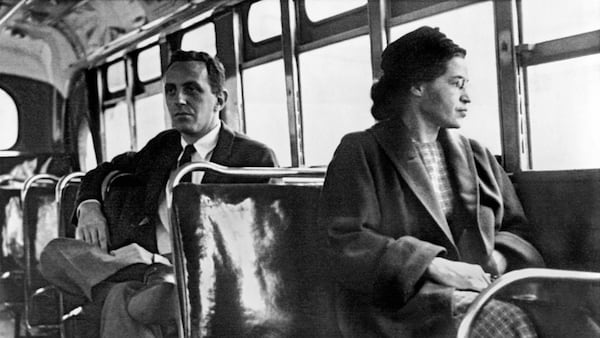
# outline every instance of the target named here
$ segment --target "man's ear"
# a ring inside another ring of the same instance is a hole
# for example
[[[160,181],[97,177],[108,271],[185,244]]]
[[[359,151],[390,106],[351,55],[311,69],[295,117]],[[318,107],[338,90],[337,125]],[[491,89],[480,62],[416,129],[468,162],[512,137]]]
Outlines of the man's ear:
[[[410,89],[411,94],[415,95],[416,96],[421,97],[423,94],[425,87],[424,83],[420,83],[418,84],[412,85]]]
[[[215,106],[215,110],[218,111],[222,110],[224,108],[228,98],[228,91],[225,89],[223,89],[221,93],[218,95],[217,96],[217,105]]]

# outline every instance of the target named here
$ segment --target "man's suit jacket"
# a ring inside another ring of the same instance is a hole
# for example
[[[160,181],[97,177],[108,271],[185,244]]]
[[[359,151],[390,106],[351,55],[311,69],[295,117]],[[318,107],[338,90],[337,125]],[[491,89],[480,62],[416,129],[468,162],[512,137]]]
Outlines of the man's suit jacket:
[[[444,335],[453,330],[452,313],[452,288],[431,282],[422,276],[435,256],[482,265],[488,272],[497,273],[490,255],[495,248],[507,257],[510,269],[526,266],[540,266],[544,264],[538,252],[527,240],[529,232],[528,223],[509,179],[489,151],[476,142],[442,129],[439,138],[443,148],[457,200],[463,207],[450,225],[442,211],[425,168],[402,122],[397,119],[379,123],[365,131],[346,135],[339,145],[329,166],[322,194],[320,221],[328,230],[332,254],[332,265],[340,287],[337,299],[341,330],[348,336],[427,336]],[[450,226],[458,226],[464,231],[454,239]]]
[[[171,171],[176,168],[178,158],[182,151],[180,133],[176,130],[172,129],[160,133],[152,139],[139,152],[129,152],[115,157],[112,161],[103,163],[93,170],[87,173],[83,179],[77,198],[77,205],[83,201],[90,199],[101,200],[101,183],[108,173],[116,170],[133,174],[134,184],[137,188],[131,190],[126,196],[120,211],[119,221],[109,224],[110,241],[109,248],[114,249],[135,242],[152,252],[157,252],[154,226],[158,220],[158,208],[161,194],[164,190]],[[272,167],[278,165],[273,151],[263,144],[253,140],[242,134],[235,132],[224,123],[222,123],[218,138],[217,144],[211,156],[211,162],[232,167]],[[255,183],[268,181],[269,179],[244,177],[226,177],[207,172],[203,178],[202,183]]]

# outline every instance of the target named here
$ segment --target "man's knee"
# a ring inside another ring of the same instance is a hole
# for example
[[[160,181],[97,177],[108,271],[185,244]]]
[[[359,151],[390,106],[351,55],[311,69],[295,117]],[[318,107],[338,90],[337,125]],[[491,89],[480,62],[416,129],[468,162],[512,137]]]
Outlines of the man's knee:
[[[52,240],[45,246],[40,255],[40,272],[48,279],[63,268],[64,268],[64,258],[67,254],[75,249],[82,244],[86,244],[84,242],[67,238],[57,238]]]

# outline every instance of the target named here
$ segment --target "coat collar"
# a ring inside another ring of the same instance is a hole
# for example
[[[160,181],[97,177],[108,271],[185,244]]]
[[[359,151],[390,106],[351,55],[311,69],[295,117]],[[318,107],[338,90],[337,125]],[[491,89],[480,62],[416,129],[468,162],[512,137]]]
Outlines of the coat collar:
[[[211,157],[211,162],[213,162],[221,164],[226,165],[228,160],[231,156],[233,145],[234,136],[234,132],[228,125],[221,121],[221,127],[219,133],[218,140]]]
[[[377,141],[407,184],[421,202],[451,243],[456,246],[446,218],[436,197],[432,183],[411,139],[407,128],[399,118],[380,122],[369,129]],[[476,169],[471,148],[467,139],[463,137],[442,129],[438,138],[444,150],[450,177],[455,185],[457,196],[464,206],[467,212],[467,217],[471,218],[470,224],[477,224],[478,194]]]

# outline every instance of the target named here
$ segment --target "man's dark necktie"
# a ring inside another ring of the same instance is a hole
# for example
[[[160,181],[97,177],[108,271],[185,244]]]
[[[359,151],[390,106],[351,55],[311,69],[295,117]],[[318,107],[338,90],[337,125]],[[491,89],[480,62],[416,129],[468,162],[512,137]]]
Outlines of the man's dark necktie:
[[[180,167],[185,164],[189,162],[191,162],[192,155],[197,152],[194,146],[190,144],[188,144],[185,148],[183,153],[178,163],[178,167]],[[180,182],[191,182],[191,172],[183,176],[183,177]]]

